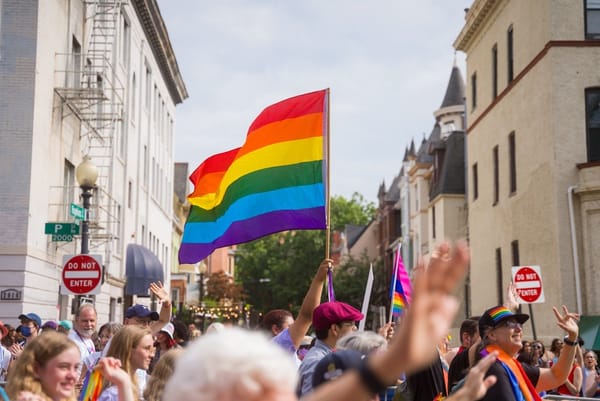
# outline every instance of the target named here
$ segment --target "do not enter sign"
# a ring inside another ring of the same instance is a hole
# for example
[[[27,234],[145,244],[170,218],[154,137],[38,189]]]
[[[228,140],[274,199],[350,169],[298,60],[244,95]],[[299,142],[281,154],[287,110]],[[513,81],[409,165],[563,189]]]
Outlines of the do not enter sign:
[[[61,294],[81,295],[94,294],[99,294],[101,289],[102,268],[100,255],[93,255],[81,254],[79,255],[73,255],[65,257],[62,273],[62,279]]]
[[[513,280],[519,300],[525,303],[541,303],[545,301],[542,282],[541,271],[540,266],[517,266],[512,268],[513,276]]]

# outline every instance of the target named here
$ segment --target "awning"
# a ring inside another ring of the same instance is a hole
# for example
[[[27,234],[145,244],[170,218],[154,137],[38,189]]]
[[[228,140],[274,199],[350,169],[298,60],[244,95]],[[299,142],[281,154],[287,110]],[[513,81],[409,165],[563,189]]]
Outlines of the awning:
[[[584,341],[585,343],[584,347],[587,349],[600,350],[600,316],[581,316],[579,322],[579,332],[580,336]]]
[[[164,276],[163,267],[156,255],[152,253],[149,249],[141,245],[135,244],[130,244],[127,246],[126,265],[126,278],[125,295],[149,295],[148,290],[151,283],[158,281],[164,282]]]

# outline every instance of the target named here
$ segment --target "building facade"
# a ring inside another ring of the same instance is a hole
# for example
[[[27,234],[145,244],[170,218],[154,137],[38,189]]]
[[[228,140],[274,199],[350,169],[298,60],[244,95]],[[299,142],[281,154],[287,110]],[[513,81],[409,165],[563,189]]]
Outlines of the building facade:
[[[453,46],[467,55],[467,149],[469,232],[472,259],[471,266],[472,305],[474,313],[481,313],[486,307],[502,303],[504,290],[512,278],[512,266],[540,265],[545,302],[531,305],[537,336],[547,340],[562,334],[556,328],[551,306],[567,305],[569,309],[587,315],[600,315],[600,292],[597,287],[600,256],[600,137],[596,115],[600,107],[600,78],[597,72],[600,55],[599,5],[594,1],[531,0],[526,2],[510,0],[475,0],[465,16],[465,23]],[[531,332],[534,328],[529,322],[525,330]]]
[[[103,283],[99,293],[88,299],[97,306],[100,321],[121,321],[124,307],[149,293],[142,289],[148,281],[160,276],[168,284],[172,251],[173,143],[176,105],[188,96],[156,1],[81,0],[29,1],[0,1],[0,102],[0,150],[4,166],[0,171],[0,220],[9,234],[0,240],[0,293],[17,294],[10,299],[0,299],[0,319],[14,325],[20,313],[37,312],[43,320],[69,318],[77,302],[75,297],[61,292],[61,274],[65,256],[83,253],[84,248],[101,258]],[[87,239],[77,231],[71,240],[46,234],[46,223],[76,223],[72,204],[79,206],[83,203],[82,190],[75,177],[76,167],[88,157],[97,167],[98,176],[94,187],[89,188],[89,211],[83,219],[90,226]],[[147,264],[138,261],[135,251],[150,259]]]

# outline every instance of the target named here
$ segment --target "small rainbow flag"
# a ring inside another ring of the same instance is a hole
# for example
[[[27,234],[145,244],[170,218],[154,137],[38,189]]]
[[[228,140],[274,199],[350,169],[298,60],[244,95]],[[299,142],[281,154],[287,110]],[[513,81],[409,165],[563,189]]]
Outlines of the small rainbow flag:
[[[391,290],[392,290],[392,316],[397,317],[402,315],[409,304],[411,299],[412,290],[409,276],[404,266],[400,251],[401,249],[399,244],[396,254],[394,273]]]
[[[82,388],[79,395],[78,401],[96,401],[101,392],[102,388],[102,380],[103,376],[99,369],[95,369],[87,371]]]
[[[326,229],[326,181],[328,109],[328,89],[293,97],[269,106],[259,114],[249,128],[244,145],[239,148],[209,157],[191,174],[190,179],[196,188],[188,197],[191,207],[190,213],[186,222],[179,252],[179,263],[194,264],[209,256],[215,249],[246,242],[277,232],[295,229]]]

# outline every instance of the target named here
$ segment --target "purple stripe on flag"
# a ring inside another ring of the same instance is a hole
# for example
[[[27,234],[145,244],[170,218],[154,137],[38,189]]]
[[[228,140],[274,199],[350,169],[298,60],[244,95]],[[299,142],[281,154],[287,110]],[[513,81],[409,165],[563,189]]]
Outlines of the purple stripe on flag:
[[[325,229],[325,207],[317,207],[307,209],[290,211],[288,210],[282,210],[268,213],[245,220],[235,222],[229,226],[225,233],[214,241],[209,243],[188,243],[182,242],[179,253],[179,263],[184,264],[192,264],[209,256],[215,249],[254,240],[273,233],[296,229]],[[272,222],[278,222],[274,226]]]

